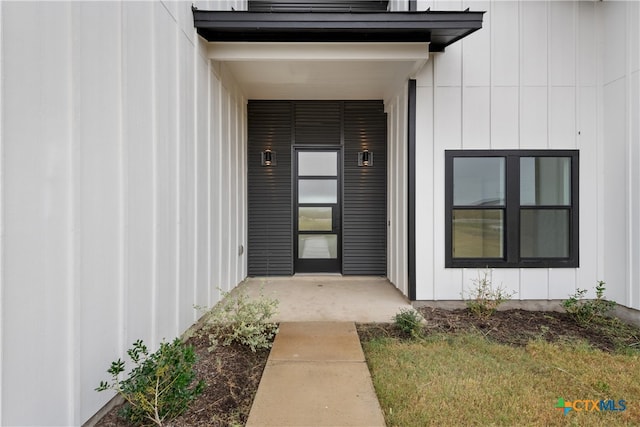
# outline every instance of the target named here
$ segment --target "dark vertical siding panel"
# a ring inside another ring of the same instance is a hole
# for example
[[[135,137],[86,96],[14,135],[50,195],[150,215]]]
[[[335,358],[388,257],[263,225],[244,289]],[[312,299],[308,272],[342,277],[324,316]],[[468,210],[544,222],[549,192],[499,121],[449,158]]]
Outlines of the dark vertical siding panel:
[[[248,272],[250,276],[293,275],[292,232],[291,167],[291,124],[292,106],[291,102],[275,101],[250,101],[248,106]],[[277,153],[277,166],[269,167],[261,167],[261,152],[269,148]]]
[[[386,181],[387,177],[386,118],[382,101],[356,101],[344,103],[344,166],[343,275],[386,275],[387,224],[386,209],[387,199],[386,194],[387,190]],[[358,153],[366,148],[375,155],[373,167],[358,167],[357,162]]]
[[[322,12],[383,12],[388,10],[388,6],[389,0],[249,0],[248,7],[249,11],[260,12],[309,12],[313,11]]]
[[[333,101],[297,101],[294,108],[295,112],[294,120],[295,132],[295,144],[321,144],[336,145],[341,143],[341,103]]]

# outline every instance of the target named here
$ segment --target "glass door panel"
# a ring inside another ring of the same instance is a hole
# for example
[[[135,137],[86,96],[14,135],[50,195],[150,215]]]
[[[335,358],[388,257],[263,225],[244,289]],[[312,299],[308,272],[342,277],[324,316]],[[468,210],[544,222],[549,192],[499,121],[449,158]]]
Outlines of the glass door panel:
[[[332,231],[333,227],[333,223],[332,219],[333,213],[331,207],[298,207],[298,231]]]
[[[298,154],[298,176],[326,176],[337,177],[337,152],[304,152],[300,151]]]
[[[320,235],[318,234],[299,234],[299,238],[298,242],[299,246],[298,253],[298,257],[302,259],[337,259],[337,235],[333,234]]]
[[[337,179],[326,179],[320,180],[300,179],[298,182],[298,203],[313,204],[333,204],[337,203]]]

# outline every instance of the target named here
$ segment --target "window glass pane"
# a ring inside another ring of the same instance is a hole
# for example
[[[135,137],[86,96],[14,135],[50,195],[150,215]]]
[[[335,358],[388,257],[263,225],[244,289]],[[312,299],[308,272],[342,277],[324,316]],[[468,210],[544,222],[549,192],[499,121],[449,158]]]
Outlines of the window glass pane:
[[[565,258],[569,256],[569,210],[565,209],[544,210],[528,209],[523,209],[521,212],[521,235],[520,250],[522,258]]]
[[[337,152],[333,151],[334,152],[298,152],[298,172],[299,176],[337,176]]]
[[[459,157],[453,159],[453,180],[453,203],[457,206],[482,205],[503,206],[505,203],[505,158],[501,157]]]
[[[332,207],[299,207],[298,224],[299,231],[332,231]]]
[[[520,201],[521,205],[535,206],[536,205],[560,205],[569,206],[571,199],[571,191],[570,187],[571,177],[571,159],[567,157],[522,157],[520,160]]]
[[[337,203],[337,180],[333,179],[317,180],[300,179],[298,182],[299,186],[299,196],[298,203]]]
[[[311,235],[299,234],[298,239],[299,240],[298,255],[299,259],[337,259],[337,235],[333,234],[321,235]]]
[[[454,258],[503,258],[503,236],[504,230],[503,211],[500,209],[479,209],[477,210],[453,210],[453,221],[452,226],[453,236],[453,245],[452,249]]]

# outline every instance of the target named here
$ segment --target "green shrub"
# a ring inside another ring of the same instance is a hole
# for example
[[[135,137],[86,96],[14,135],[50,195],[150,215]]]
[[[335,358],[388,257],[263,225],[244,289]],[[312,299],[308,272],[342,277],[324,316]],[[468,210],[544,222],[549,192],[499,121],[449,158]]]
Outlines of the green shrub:
[[[607,284],[603,281],[598,281],[596,288],[596,299],[590,300],[584,300],[587,290],[578,288],[575,294],[571,295],[569,299],[563,301],[562,304],[568,314],[572,316],[578,323],[585,325],[597,320],[601,319],[616,306],[615,302],[604,299],[605,285]]]
[[[467,297],[463,294],[467,308],[476,316],[482,318],[486,318],[492,315],[501,304],[511,299],[515,292],[509,292],[504,288],[500,286],[494,287],[490,278],[487,269],[482,272],[478,272],[478,277],[472,280],[474,285],[467,294]]]
[[[192,401],[202,392],[205,386],[203,381],[194,382],[196,378],[194,368],[196,357],[192,346],[186,345],[176,338],[172,343],[162,343],[156,353],[150,354],[142,340],[137,340],[127,352],[135,366],[126,379],[120,381],[118,376],[125,371],[125,363],[119,359],[111,364],[107,372],[112,375],[111,382],[102,381],[96,391],[114,390],[127,401],[119,414],[129,422],[139,425],[163,425],[163,422],[171,420],[184,412]]]
[[[416,310],[412,309],[401,309],[399,313],[394,316],[394,322],[395,326],[399,329],[405,334],[410,336],[413,338],[420,338],[423,334],[422,317]]]
[[[254,352],[258,349],[270,348],[273,340],[278,331],[278,325],[268,320],[277,313],[278,300],[267,298],[261,293],[259,298],[250,300],[246,294],[238,291],[235,297],[225,292],[222,300],[212,309],[203,329],[209,332],[209,338],[212,348],[221,342],[224,346],[235,342],[247,346]]]

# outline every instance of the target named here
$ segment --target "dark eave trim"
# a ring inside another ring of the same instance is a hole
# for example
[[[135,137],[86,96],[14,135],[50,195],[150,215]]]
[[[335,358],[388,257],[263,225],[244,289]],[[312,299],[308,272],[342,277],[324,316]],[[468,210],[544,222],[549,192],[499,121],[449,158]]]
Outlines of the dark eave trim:
[[[407,255],[408,261],[408,294],[410,301],[416,301],[416,295],[417,282],[416,273],[416,127],[417,117],[416,113],[417,103],[417,83],[415,79],[408,80],[408,133],[407,137],[408,143],[408,228],[408,251]]]
[[[483,12],[464,11],[460,12],[438,11],[410,12],[316,12],[310,13],[294,12],[205,11],[193,8],[194,25],[199,35],[211,42],[429,42],[431,52],[443,51],[447,46],[482,28]]]

